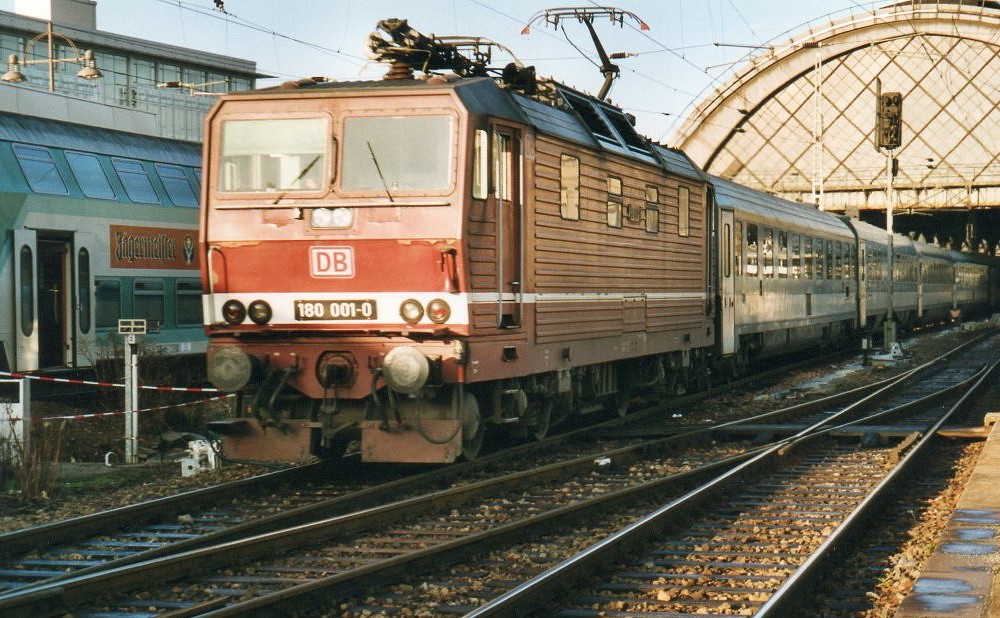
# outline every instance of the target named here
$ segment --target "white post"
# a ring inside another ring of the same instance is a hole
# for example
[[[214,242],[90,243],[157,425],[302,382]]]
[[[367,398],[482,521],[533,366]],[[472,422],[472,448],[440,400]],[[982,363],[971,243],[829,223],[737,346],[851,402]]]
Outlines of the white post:
[[[136,341],[136,335],[125,335],[124,355],[125,359],[125,370],[124,374],[125,392],[125,463],[133,464],[138,462],[137,453],[138,421],[136,412],[138,395],[137,355],[133,352]]]
[[[124,408],[125,422],[125,463],[131,464],[138,463],[137,449],[138,431],[138,418],[137,414],[139,386],[138,372],[137,335],[146,333],[146,321],[142,319],[120,319],[118,331],[124,338],[124,364],[125,404]]]

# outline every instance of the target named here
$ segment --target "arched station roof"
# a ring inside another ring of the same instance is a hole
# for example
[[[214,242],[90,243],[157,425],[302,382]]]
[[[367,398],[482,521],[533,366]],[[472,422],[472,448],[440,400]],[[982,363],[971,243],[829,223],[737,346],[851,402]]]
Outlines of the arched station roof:
[[[898,160],[895,212],[906,213],[1000,207],[1000,2],[956,1],[901,1],[866,13],[859,9],[846,16],[830,17],[814,22],[788,40],[756,54],[725,83],[699,103],[671,141],[711,173],[798,201],[817,203],[820,208],[853,214],[886,208],[887,154],[874,146],[877,90],[902,93],[902,144],[893,153]]]

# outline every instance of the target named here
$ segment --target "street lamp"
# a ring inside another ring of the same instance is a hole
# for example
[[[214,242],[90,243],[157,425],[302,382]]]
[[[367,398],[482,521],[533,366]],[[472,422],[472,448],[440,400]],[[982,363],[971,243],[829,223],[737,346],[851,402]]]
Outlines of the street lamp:
[[[169,81],[156,84],[156,88],[183,89],[187,89],[190,96],[218,96],[223,93],[203,91],[204,87],[227,83],[225,79],[199,83],[190,83],[178,81]]]
[[[62,34],[53,32],[52,23],[48,21],[46,31],[36,36],[25,45],[25,60],[21,61],[17,54],[11,54],[8,59],[8,71],[0,77],[0,81],[15,83],[24,82],[28,80],[21,71],[21,65],[48,63],[48,70],[49,92],[55,92],[55,65],[60,62],[73,62],[83,65],[76,77],[89,80],[101,78],[103,75],[96,65],[96,61],[92,50],[85,50],[82,54],[74,42],[68,37]],[[55,58],[55,40],[56,36],[65,41],[74,51],[76,57],[68,58]],[[47,39],[48,57],[43,59],[28,60],[29,54],[33,46],[43,38]]]

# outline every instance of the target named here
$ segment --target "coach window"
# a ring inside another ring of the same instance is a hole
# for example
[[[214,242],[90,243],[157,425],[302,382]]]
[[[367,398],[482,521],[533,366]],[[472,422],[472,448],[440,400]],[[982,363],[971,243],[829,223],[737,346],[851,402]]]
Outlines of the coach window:
[[[182,168],[174,165],[156,163],[155,167],[171,201],[175,206],[198,207],[198,199],[191,185]]]
[[[761,242],[763,258],[763,275],[766,279],[774,277],[774,231],[770,228],[764,228],[763,233],[763,237]]]
[[[828,239],[827,244],[827,270],[828,279],[835,280],[840,278],[839,249],[839,243]]]
[[[95,324],[98,329],[111,328],[117,328],[119,318],[121,318],[121,282],[116,279],[103,279],[97,278],[95,282]]]
[[[759,264],[758,226],[755,224],[748,224],[746,236],[746,275],[754,277],[758,276]]]
[[[737,276],[741,276],[743,272],[743,221],[735,221],[734,226],[734,257],[735,273]]]
[[[561,156],[560,173],[560,208],[562,219],[579,220],[580,216],[579,210],[580,200],[580,187],[579,158],[564,154]]]
[[[805,279],[812,279],[814,275],[813,242],[812,237],[805,237],[803,245],[803,264],[802,277]]]
[[[106,173],[98,157],[90,154],[67,151],[65,155],[72,172],[84,195],[90,198],[99,199],[113,200],[117,197],[109,181]]]
[[[180,279],[176,281],[175,312],[176,325],[181,326],[202,324],[201,287],[200,281],[196,279]]]
[[[833,249],[833,241],[831,240],[820,241],[824,247],[824,253],[823,258],[824,262],[824,273],[823,277],[828,280],[833,280],[833,255],[832,257]]]
[[[732,232],[730,224],[726,223],[723,229],[723,246],[722,250],[723,268],[723,276],[728,279],[732,276],[732,256],[733,252],[732,241]]]
[[[686,187],[679,187],[678,192],[678,232],[679,236],[685,237],[690,235],[690,190]]]
[[[621,228],[623,215],[622,211],[623,207],[623,200],[622,179],[615,177],[608,177],[607,182],[608,197],[607,202],[607,223],[609,227]]]
[[[131,201],[139,203],[159,204],[160,200],[151,182],[148,171],[139,161],[127,159],[112,158],[112,163]]]
[[[645,191],[646,202],[645,213],[645,231],[652,233],[658,233],[659,227],[659,191],[657,186],[651,185],[647,185]]]
[[[788,234],[784,231],[778,231],[778,274],[780,278],[788,278],[789,259]]]
[[[791,269],[790,276],[793,278],[798,279],[802,277],[801,257],[801,237],[798,233],[791,236]]]
[[[836,280],[843,278],[842,257],[842,251],[843,249],[841,241],[832,241],[833,267],[833,273],[832,278]]]
[[[23,245],[20,250],[20,287],[19,291],[21,307],[21,330],[24,336],[31,336],[33,332],[35,319],[34,312],[34,258],[32,248],[27,245]]]
[[[65,195],[69,193],[64,181],[61,176],[50,151],[46,149],[18,144],[14,144],[13,149],[19,164],[32,191],[40,193]]]
[[[150,328],[164,324],[164,280],[151,279],[135,280],[133,290],[133,313],[135,319],[145,319]]]
[[[89,251],[85,248],[80,248],[78,252],[78,269],[77,276],[78,284],[77,288],[78,300],[78,310],[79,316],[78,321],[80,331],[85,334],[90,331],[91,323],[91,309],[90,260]]]

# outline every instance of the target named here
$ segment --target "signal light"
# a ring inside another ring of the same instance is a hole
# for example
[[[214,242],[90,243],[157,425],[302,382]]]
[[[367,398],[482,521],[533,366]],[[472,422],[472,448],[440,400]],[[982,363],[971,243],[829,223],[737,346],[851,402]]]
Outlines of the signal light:
[[[232,299],[223,304],[222,311],[223,319],[228,323],[234,325],[242,323],[247,314],[246,309],[240,301]]]

